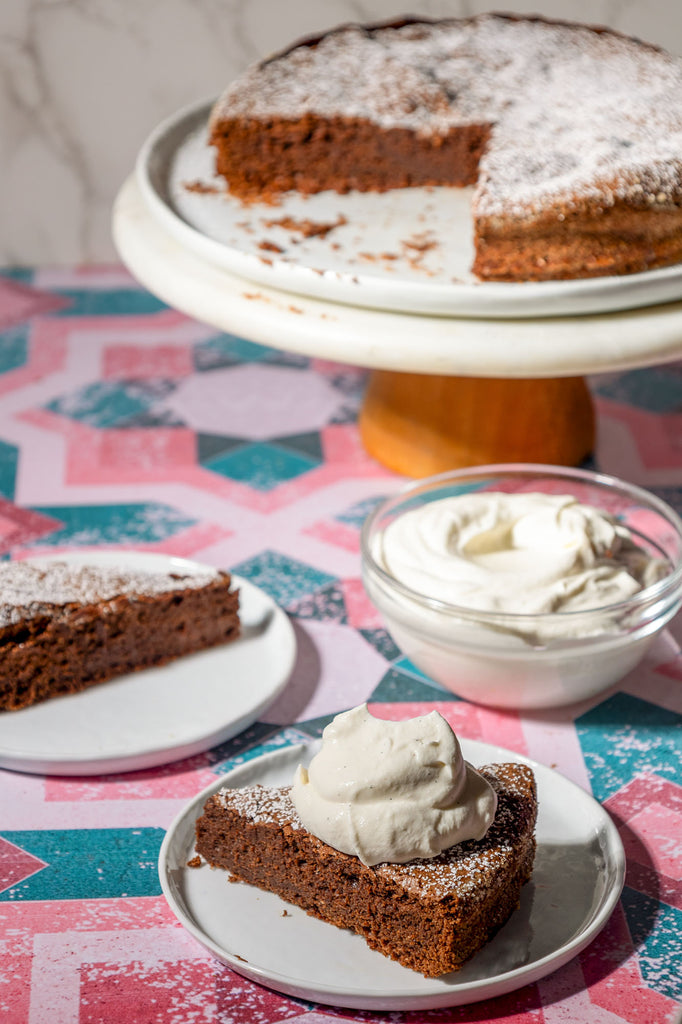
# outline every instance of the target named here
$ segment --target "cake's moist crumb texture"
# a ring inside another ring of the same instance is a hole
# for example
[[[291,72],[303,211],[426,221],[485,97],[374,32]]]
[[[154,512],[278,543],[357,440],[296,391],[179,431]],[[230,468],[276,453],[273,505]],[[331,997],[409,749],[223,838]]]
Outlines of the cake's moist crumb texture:
[[[239,635],[239,591],[231,588],[230,574],[208,570],[204,573],[138,572],[57,562],[42,567],[26,561],[0,564],[0,711],[20,709],[56,696],[73,693],[123,674],[165,663],[183,655],[233,640]]]
[[[327,189],[377,191],[411,186],[476,184],[472,204],[476,254],[473,270],[480,278],[493,280],[558,279],[629,273],[682,261],[682,61],[656,48],[608,30],[535,17],[489,14],[466,19],[408,20],[382,25],[344,25],[251,67],[226,90],[213,109],[209,127],[218,173],[226,178],[230,193],[245,200],[271,200],[290,190],[311,193]]]
[[[536,791],[532,769],[518,763],[490,765],[479,770],[497,791],[498,805],[495,819],[483,840],[465,842],[452,847],[435,858],[366,867],[358,858],[336,851],[304,829],[291,800],[289,787],[276,788],[256,786],[245,789],[224,788],[206,802],[203,813],[196,823],[196,852],[212,866],[227,869],[232,879],[244,881],[275,893],[318,918],[361,935],[372,948],[429,978],[455,971],[493,937],[519,905],[522,885],[530,878],[535,853]]]

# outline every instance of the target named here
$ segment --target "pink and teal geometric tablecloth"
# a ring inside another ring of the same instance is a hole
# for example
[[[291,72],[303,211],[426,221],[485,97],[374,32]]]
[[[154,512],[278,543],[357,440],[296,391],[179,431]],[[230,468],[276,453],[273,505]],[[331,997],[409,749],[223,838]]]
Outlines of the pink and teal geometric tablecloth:
[[[339,1019],[527,1024],[652,1024],[679,1020],[682,994],[682,620],[676,621],[642,666],[602,699],[554,713],[503,713],[462,702],[433,684],[400,655],[364,594],[359,573],[358,530],[367,511],[401,482],[364,453],[355,423],[366,374],[357,368],[304,358],[221,333],[168,309],[116,267],[6,271],[0,277],[0,557],[19,558],[77,548],[132,549],[177,554],[235,570],[270,594],[290,616],[298,639],[298,657],[292,680],[276,703],[246,733],[203,755],[158,769],[106,777],[59,778],[0,771],[0,1021],[4,1024],[265,1024],[279,1021],[321,1024]],[[256,986],[215,962],[176,921],[161,895],[156,863],[165,828],[195,793],[240,761],[302,737],[317,736],[332,715],[365,700],[399,717],[439,708],[461,735],[499,744],[549,764],[594,794],[615,818],[627,853],[627,875],[622,900],[605,929],[578,958],[543,980],[509,995],[459,1008],[386,1015],[312,1006]],[[682,364],[597,377],[591,381],[600,420],[595,466],[647,487],[682,511]]]

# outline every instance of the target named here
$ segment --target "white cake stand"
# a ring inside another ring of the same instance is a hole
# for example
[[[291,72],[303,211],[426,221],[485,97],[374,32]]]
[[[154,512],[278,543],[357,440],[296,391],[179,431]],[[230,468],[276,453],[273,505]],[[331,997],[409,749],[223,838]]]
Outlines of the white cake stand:
[[[286,292],[242,278],[216,265],[187,246],[152,214],[133,176],[118,194],[113,213],[114,240],[124,264],[145,287],[170,306],[221,330],[293,352],[366,367],[372,370],[360,418],[363,443],[375,457],[394,470],[416,478],[458,466],[514,460],[575,465],[591,451],[594,441],[594,409],[583,375],[659,364],[682,357],[682,301],[606,314],[518,319],[458,318],[369,309]]]

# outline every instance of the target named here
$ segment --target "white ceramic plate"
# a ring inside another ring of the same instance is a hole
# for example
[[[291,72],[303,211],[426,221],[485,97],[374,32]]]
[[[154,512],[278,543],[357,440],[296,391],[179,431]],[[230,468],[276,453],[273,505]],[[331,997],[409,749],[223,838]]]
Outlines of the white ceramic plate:
[[[296,646],[294,631],[284,612],[262,591],[249,582],[234,575],[234,585],[240,589],[240,615],[243,636],[231,643],[181,658],[166,665],[122,676],[77,694],[59,697],[19,711],[0,713],[0,767],[43,774],[84,775],[137,770],[178,760],[211,748],[248,728],[285,687],[294,665]],[[59,554],[62,561],[163,571],[194,572],[207,569],[198,563],[164,555],[114,551]]]
[[[305,198],[288,193],[278,205],[244,204],[225,193],[224,182],[213,174],[213,150],[207,145],[207,121],[211,104],[204,102],[174,114],[154,131],[140,151],[136,167],[137,181],[150,211],[179,242],[215,265],[253,281],[292,292],[343,303],[397,311],[482,318],[574,315],[634,308],[682,299],[682,265],[629,275],[573,281],[514,283],[479,282],[470,272],[474,251],[469,189],[445,188],[401,189],[381,194],[353,192],[343,196],[329,191]],[[328,232],[307,238],[302,230],[276,224],[286,218],[298,224],[335,225],[341,217],[344,221]],[[187,189],[199,182],[199,190]]]
[[[160,851],[159,870],[163,892],[177,918],[216,958],[249,979],[294,997],[340,1006],[372,1010],[413,1010],[468,1003],[502,994],[540,979],[570,960],[596,936],[613,911],[623,886],[625,866],[624,852],[616,828],[602,807],[579,787],[549,769],[496,746],[462,740],[463,755],[475,765],[520,760],[533,766],[538,784],[539,813],[536,833],[538,845],[532,880],[524,887],[521,906],[498,935],[458,972],[428,980],[369,949],[361,938],[311,917],[276,896],[243,883],[230,883],[225,872],[208,867],[188,868],[186,863],[194,854],[194,825],[208,796],[223,786],[288,784],[299,761],[306,763],[319,745],[297,746],[252,760],[210,785],[185,808],[169,829]]]

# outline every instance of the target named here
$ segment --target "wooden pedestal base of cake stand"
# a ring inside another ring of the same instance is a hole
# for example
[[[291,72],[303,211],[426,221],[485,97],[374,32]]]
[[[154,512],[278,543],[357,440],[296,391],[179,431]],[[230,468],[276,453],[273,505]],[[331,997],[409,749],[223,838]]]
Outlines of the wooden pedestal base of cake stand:
[[[592,451],[595,439],[595,417],[593,403],[585,380],[581,377],[538,379],[505,379],[430,375],[374,369],[370,376],[360,418],[360,431],[364,446],[372,456],[392,470],[413,477],[422,477],[464,466],[505,462],[527,462],[566,465],[577,465]]]

